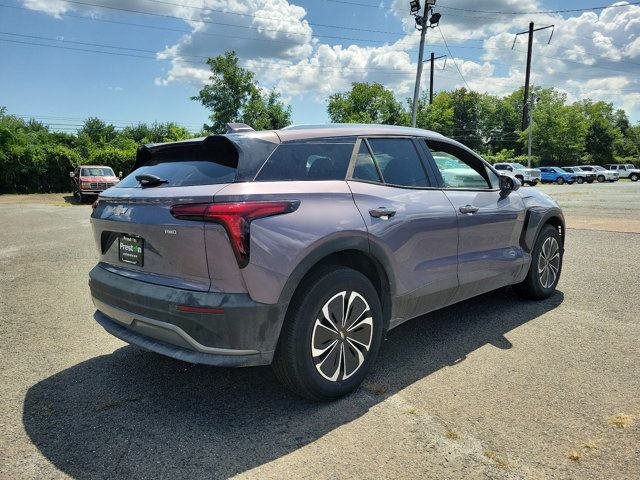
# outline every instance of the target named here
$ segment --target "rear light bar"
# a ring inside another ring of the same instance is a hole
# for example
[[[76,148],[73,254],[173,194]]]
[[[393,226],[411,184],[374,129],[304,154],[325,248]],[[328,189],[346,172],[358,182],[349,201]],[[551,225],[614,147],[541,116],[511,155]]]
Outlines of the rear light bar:
[[[179,204],[171,207],[171,214],[178,219],[203,221],[219,223],[226,229],[228,236],[239,266],[243,268],[249,263],[250,223],[255,219],[294,212],[299,207],[300,201],[296,200],[287,201],[265,201],[231,202],[203,204]]]

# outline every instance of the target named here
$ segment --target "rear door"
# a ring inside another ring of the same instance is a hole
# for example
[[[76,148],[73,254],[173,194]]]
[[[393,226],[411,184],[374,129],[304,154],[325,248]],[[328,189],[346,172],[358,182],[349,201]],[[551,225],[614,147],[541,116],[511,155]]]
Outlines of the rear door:
[[[525,213],[524,204],[517,191],[505,197],[499,189],[499,178],[482,160],[471,152],[448,142],[428,140],[427,145],[432,164],[437,171],[444,193],[453,206],[457,215],[459,228],[458,257],[458,275],[460,287],[454,301],[459,301],[512,283],[524,265],[524,253],[518,242],[523,228]]]
[[[371,138],[359,140],[350,170],[348,183],[357,206],[366,224],[373,248],[382,249],[390,260],[396,288],[392,316],[392,327],[405,320],[447,305],[452,301],[458,286],[457,275],[457,223],[455,211],[441,190],[434,188],[435,177],[422,160],[419,146],[413,138]]]

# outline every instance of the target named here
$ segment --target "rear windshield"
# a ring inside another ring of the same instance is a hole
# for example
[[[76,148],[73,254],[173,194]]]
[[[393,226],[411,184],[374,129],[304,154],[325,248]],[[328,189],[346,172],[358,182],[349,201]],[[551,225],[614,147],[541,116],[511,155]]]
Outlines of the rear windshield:
[[[316,140],[310,141],[292,142],[279,145],[260,170],[256,177],[255,181],[308,181],[331,180],[344,180],[355,143],[355,137]]]
[[[223,165],[212,161],[184,160],[182,161],[164,161],[160,163],[146,165],[137,169],[122,180],[117,187],[139,187],[140,183],[135,177],[142,174],[150,174],[167,181],[155,188],[165,187],[190,186],[229,183],[235,180],[236,166]]]
[[[114,176],[114,171],[110,168],[100,168],[90,167],[86,167],[81,169],[80,176]]]

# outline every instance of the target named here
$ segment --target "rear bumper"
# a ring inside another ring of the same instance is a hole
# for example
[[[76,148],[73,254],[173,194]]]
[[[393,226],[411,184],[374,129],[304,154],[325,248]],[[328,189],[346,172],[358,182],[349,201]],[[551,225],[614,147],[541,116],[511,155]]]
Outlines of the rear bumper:
[[[158,353],[189,362],[223,366],[239,366],[262,365],[271,363],[282,323],[283,311],[278,305],[271,305],[254,302],[248,295],[192,291],[152,284],[124,277],[97,266],[90,272],[90,286],[92,298],[97,309],[94,319],[111,334],[127,342]],[[178,305],[221,309],[221,313],[195,313],[176,310]]]

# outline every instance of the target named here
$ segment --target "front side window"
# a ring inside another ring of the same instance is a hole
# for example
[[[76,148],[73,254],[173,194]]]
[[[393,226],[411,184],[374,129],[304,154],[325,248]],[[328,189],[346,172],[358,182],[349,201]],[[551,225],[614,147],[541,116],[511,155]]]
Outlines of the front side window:
[[[436,165],[443,179],[444,187],[449,188],[476,189],[489,189],[493,188],[492,183],[497,183],[498,179],[495,175],[489,176],[489,171],[482,161],[464,150],[449,144],[441,142],[427,141],[428,145]]]
[[[256,176],[255,181],[310,181],[333,180],[344,180],[355,143],[355,138],[349,137],[337,139],[320,139],[316,140],[284,143],[279,145],[263,166]]]
[[[427,174],[417,151],[411,139],[401,138],[371,138],[368,141],[384,182],[391,185],[406,187],[429,187],[430,185]]]

